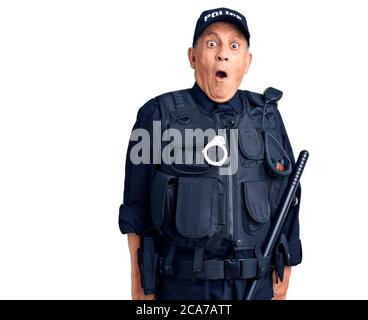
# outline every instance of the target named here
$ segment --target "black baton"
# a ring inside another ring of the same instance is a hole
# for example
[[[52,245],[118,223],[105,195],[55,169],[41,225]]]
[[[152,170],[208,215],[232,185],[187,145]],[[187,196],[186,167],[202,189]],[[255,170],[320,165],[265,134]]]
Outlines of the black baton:
[[[265,244],[265,249],[262,257],[266,257],[271,255],[276,242],[278,238],[287,216],[293,199],[300,181],[301,176],[309,156],[308,151],[304,150],[300,152],[300,153],[296,163],[290,176],[288,184],[283,195],[283,198],[277,210],[277,220],[273,228],[269,233],[269,237]],[[253,300],[256,292],[261,282],[261,278],[254,280],[251,285],[246,297],[246,300]]]

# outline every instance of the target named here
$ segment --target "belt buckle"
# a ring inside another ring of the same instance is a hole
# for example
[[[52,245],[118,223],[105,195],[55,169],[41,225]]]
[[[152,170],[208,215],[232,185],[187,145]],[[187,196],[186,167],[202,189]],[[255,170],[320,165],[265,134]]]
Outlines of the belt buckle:
[[[229,279],[240,278],[241,276],[241,269],[240,260],[238,259],[225,259],[224,262],[224,277],[225,279]]]

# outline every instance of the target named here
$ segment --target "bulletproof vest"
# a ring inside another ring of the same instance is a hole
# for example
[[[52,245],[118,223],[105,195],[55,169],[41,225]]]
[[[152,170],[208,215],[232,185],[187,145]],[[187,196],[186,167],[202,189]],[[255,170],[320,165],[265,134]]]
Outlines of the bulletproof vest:
[[[270,133],[274,143],[283,144],[282,120],[277,110],[277,100],[281,98],[268,90],[269,96],[247,91],[240,91],[243,106],[241,114],[231,113],[207,112],[193,97],[188,89],[158,95],[162,120],[162,132],[168,129],[175,129],[185,138],[185,129],[200,129],[204,131],[210,129],[217,133],[219,129],[223,129],[227,150],[237,150],[237,163],[231,164],[238,169],[228,175],[220,172],[230,163],[215,167],[206,162],[196,163],[196,158],[213,137],[194,142],[189,139],[178,143],[172,140],[162,143],[161,149],[171,147],[171,150],[182,149],[180,160],[187,159],[185,163],[162,163],[156,166],[152,177],[151,192],[151,214],[154,227],[159,231],[160,235],[182,247],[198,247],[206,249],[217,249],[230,246],[237,248],[253,249],[262,246],[279,202],[287,182],[285,177],[275,177],[266,164],[265,153],[265,140]],[[237,129],[237,139],[231,139],[230,129]],[[221,158],[221,149],[216,147],[215,157]],[[231,145],[232,141],[236,141],[236,145]]]

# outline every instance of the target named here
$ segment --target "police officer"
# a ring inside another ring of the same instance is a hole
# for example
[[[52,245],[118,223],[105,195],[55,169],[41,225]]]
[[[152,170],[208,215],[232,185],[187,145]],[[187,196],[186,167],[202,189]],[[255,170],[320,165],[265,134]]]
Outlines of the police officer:
[[[150,133],[151,141],[154,134],[154,121],[160,121],[161,130],[171,128],[183,133],[185,129],[225,129],[224,140],[218,140],[219,135],[209,137],[204,144],[195,146],[206,159],[202,164],[150,163],[133,164],[131,154],[136,142],[131,139],[127,151],[124,200],[120,208],[119,225],[122,233],[127,234],[131,258],[131,291],[133,299],[244,299],[251,279],[262,278],[255,299],[285,299],[290,275],[291,267],[300,263],[302,258],[298,216],[301,191],[299,187],[277,247],[272,257],[263,258],[260,253],[267,234],[272,225],[272,219],[287,183],[289,171],[295,162],[291,146],[277,106],[277,101],[281,98],[282,92],[271,87],[262,94],[239,90],[240,84],[252,61],[249,45],[250,36],[246,19],[240,12],[226,8],[203,11],[196,24],[192,47],[188,49],[188,57],[195,76],[194,86],[190,89],[167,93],[150,100],[139,109],[134,129],[145,129]],[[227,132],[236,128],[238,154],[235,170],[222,175],[219,169],[228,167],[230,162],[216,161],[226,158],[225,151],[230,153],[232,136]],[[215,157],[204,147],[212,142],[216,147]],[[149,147],[150,160],[154,156],[152,142]],[[171,142],[167,141],[162,144],[160,151]],[[191,155],[198,154],[198,150],[192,150]]]

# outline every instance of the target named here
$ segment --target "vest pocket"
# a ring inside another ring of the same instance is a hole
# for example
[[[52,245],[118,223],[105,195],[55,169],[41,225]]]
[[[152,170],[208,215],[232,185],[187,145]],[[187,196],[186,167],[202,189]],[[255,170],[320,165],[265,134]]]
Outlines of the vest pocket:
[[[264,153],[264,144],[263,139],[261,133],[257,129],[252,127],[243,128],[239,127],[239,148],[243,157],[240,158],[241,164],[247,167],[259,166],[263,163]]]
[[[244,203],[244,209],[245,213],[243,216],[243,223],[244,229],[248,232],[252,233],[256,231],[264,224],[270,220],[271,211],[270,206],[266,183],[263,181],[256,182],[252,182],[242,183]]]
[[[177,182],[177,177],[169,175],[160,171],[157,171],[152,182],[151,191],[151,211],[153,226],[158,229],[167,226],[170,222],[170,218],[175,209]]]
[[[197,238],[210,237],[215,233],[214,216],[215,205],[216,180],[212,178],[208,178],[198,177],[194,178],[190,177],[180,177],[178,184],[177,202],[176,209],[176,227],[178,232],[185,237],[199,239]]]

